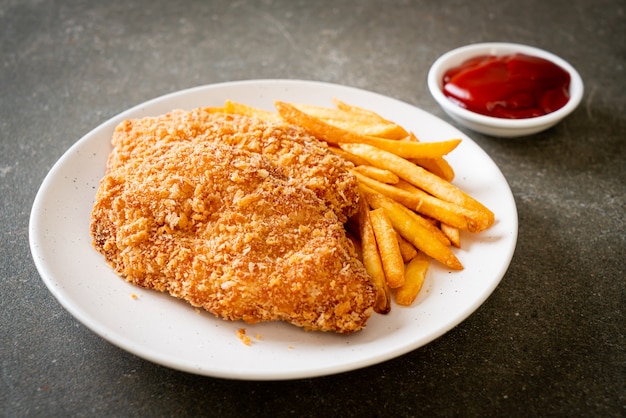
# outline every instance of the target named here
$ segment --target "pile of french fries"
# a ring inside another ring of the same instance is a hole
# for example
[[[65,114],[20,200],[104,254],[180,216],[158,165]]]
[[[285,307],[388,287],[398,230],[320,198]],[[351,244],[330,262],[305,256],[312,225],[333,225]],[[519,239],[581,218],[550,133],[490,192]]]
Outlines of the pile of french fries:
[[[455,271],[464,267],[450,248],[461,246],[460,231],[479,232],[489,228],[494,223],[494,214],[485,206],[451,183],[454,177],[453,169],[444,157],[458,146],[460,139],[452,139],[434,142],[420,142],[413,133],[369,110],[347,104],[335,98],[335,108],[275,101],[276,113],[230,101],[214,111],[246,115],[270,121],[282,121],[299,126],[311,135],[327,143],[330,150],[354,164],[352,171],[358,180],[361,196],[359,211],[349,224],[362,260],[377,289],[376,313],[390,312],[392,296],[398,305],[411,306],[422,288],[431,260],[435,260]]]

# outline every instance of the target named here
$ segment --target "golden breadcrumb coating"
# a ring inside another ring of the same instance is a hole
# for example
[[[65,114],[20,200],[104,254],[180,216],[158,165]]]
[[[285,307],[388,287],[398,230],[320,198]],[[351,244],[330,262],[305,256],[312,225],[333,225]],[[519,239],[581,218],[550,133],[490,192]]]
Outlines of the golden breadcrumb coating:
[[[115,148],[108,161],[108,169],[124,164],[130,159],[143,158],[148,150],[156,143],[183,141],[200,142],[220,142],[266,156],[273,165],[282,167],[287,175],[314,192],[331,206],[338,216],[341,222],[346,222],[348,218],[356,212],[359,197],[356,178],[347,171],[349,163],[328,150],[326,144],[309,135],[299,127],[285,123],[268,122],[245,116],[212,112],[209,108],[198,108],[191,111],[178,110],[156,117],[149,117],[125,121],[119,124],[113,136],[112,142]]]
[[[375,296],[373,285],[344,230],[343,219],[355,203],[344,198],[357,194],[356,185],[351,190],[346,168],[322,155],[331,153],[308,138],[299,142],[299,133],[294,133],[294,145],[282,133],[291,128],[270,126],[251,119],[220,115],[206,118],[219,120],[206,129],[195,123],[185,132],[180,121],[192,113],[179,112],[176,117],[153,118],[121,124],[113,140],[115,148],[97,194],[92,216],[91,231],[94,246],[123,278],[139,286],[166,292],[225,319],[250,322],[283,320],[306,329],[350,333],[362,329],[372,313]],[[249,127],[251,141],[265,144],[260,149],[250,145],[232,129],[233,140],[218,138],[230,119]],[[326,201],[333,194],[317,187],[329,162],[345,194]],[[271,135],[259,135],[260,125],[271,131]],[[300,168],[308,172],[298,179]]]

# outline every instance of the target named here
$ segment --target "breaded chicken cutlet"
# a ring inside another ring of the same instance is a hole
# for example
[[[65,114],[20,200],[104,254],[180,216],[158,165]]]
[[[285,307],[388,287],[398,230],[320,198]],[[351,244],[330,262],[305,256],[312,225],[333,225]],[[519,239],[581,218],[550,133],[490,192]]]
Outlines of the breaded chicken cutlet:
[[[330,194],[293,175],[299,173],[294,166],[285,167],[280,152],[268,157],[267,147],[257,152],[219,138],[199,139],[200,132],[188,132],[185,138],[154,133],[154,124],[134,122],[132,139],[122,145],[119,134],[114,139],[115,148],[97,194],[92,216],[91,231],[94,246],[119,275],[139,286],[169,293],[225,319],[250,322],[281,320],[311,330],[351,333],[363,329],[373,310],[375,290],[344,229],[342,217],[348,216],[347,202],[339,208],[323,198]],[[336,164],[334,178],[347,178],[346,168]],[[308,173],[322,173],[325,168],[307,164]],[[254,120],[243,121],[237,116],[238,123],[247,123],[253,133],[253,124],[268,125]],[[292,149],[285,137],[280,137],[281,149]],[[301,151],[299,161],[307,161],[307,151]],[[146,131],[147,141],[139,132],[139,124]],[[156,130],[170,131],[162,124],[157,124]],[[215,116],[223,122],[231,117]],[[305,179],[313,179],[316,175],[306,174]]]
[[[341,222],[345,222],[349,217],[357,211],[358,193],[356,178],[346,170],[346,161],[328,151],[326,144],[307,134],[303,129],[290,124],[264,121],[249,117],[233,114],[216,113],[207,108],[198,108],[190,111],[178,110],[156,117],[149,117],[124,121],[117,126],[112,139],[114,147],[108,162],[109,169],[122,165],[132,159],[142,158],[150,153],[150,149],[157,143],[180,141],[205,142],[219,142],[264,155],[273,165],[282,167],[286,175],[313,191],[322,199],[328,203],[338,216]]]

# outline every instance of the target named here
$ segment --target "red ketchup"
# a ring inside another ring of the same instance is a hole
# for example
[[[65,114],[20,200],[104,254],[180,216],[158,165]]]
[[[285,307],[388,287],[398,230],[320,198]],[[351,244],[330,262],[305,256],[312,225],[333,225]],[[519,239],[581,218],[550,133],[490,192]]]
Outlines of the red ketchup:
[[[523,54],[514,54],[503,56],[485,55],[472,58],[447,71],[443,78],[443,91],[445,95],[460,106],[477,113],[500,118],[517,119],[530,118],[554,112],[565,105],[569,99],[570,74],[564,69],[545,59]]]

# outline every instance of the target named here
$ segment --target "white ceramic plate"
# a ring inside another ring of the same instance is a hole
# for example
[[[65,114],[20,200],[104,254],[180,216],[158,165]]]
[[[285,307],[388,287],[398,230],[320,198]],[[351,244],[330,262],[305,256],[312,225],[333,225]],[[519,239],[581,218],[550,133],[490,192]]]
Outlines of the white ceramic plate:
[[[325,83],[291,80],[258,80],[210,85],[177,92],[147,102],[125,111],[91,131],[71,147],[53,167],[43,182],[34,202],[30,220],[30,246],[35,263],[46,285],[62,306],[87,327],[110,342],[140,357],[165,366],[192,373],[232,379],[265,380],[293,379],[333,374],[368,366],[399,356],[431,342],[464,320],[482,304],[497,286],[507,269],[513,254],[517,237],[517,212],[511,191],[500,170],[484,151],[461,132],[437,118],[408,104],[367,91]],[[89,224],[94,195],[105,170],[105,161],[111,149],[109,141],[115,126],[124,119],[163,114],[177,108],[190,109],[202,106],[219,106],[229,99],[272,110],[275,99],[331,106],[333,97],[373,110],[415,132],[422,142],[462,137],[462,143],[448,158],[457,173],[455,183],[491,208],[497,214],[493,228],[479,234],[463,234],[462,249],[455,252],[466,268],[461,272],[450,272],[433,261],[423,290],[413,306],[406,308],[394,305],[389,316],[374,315],[365,330],[349,336],[305,331],[285,323],[267,323],[252,325],[221,320],[205,312],[199,312],[186,304],[167,295],[134,287],[118,277],[91,246]],[[235,333],[244,326],[252,341],[250,346],[244,345]]]

